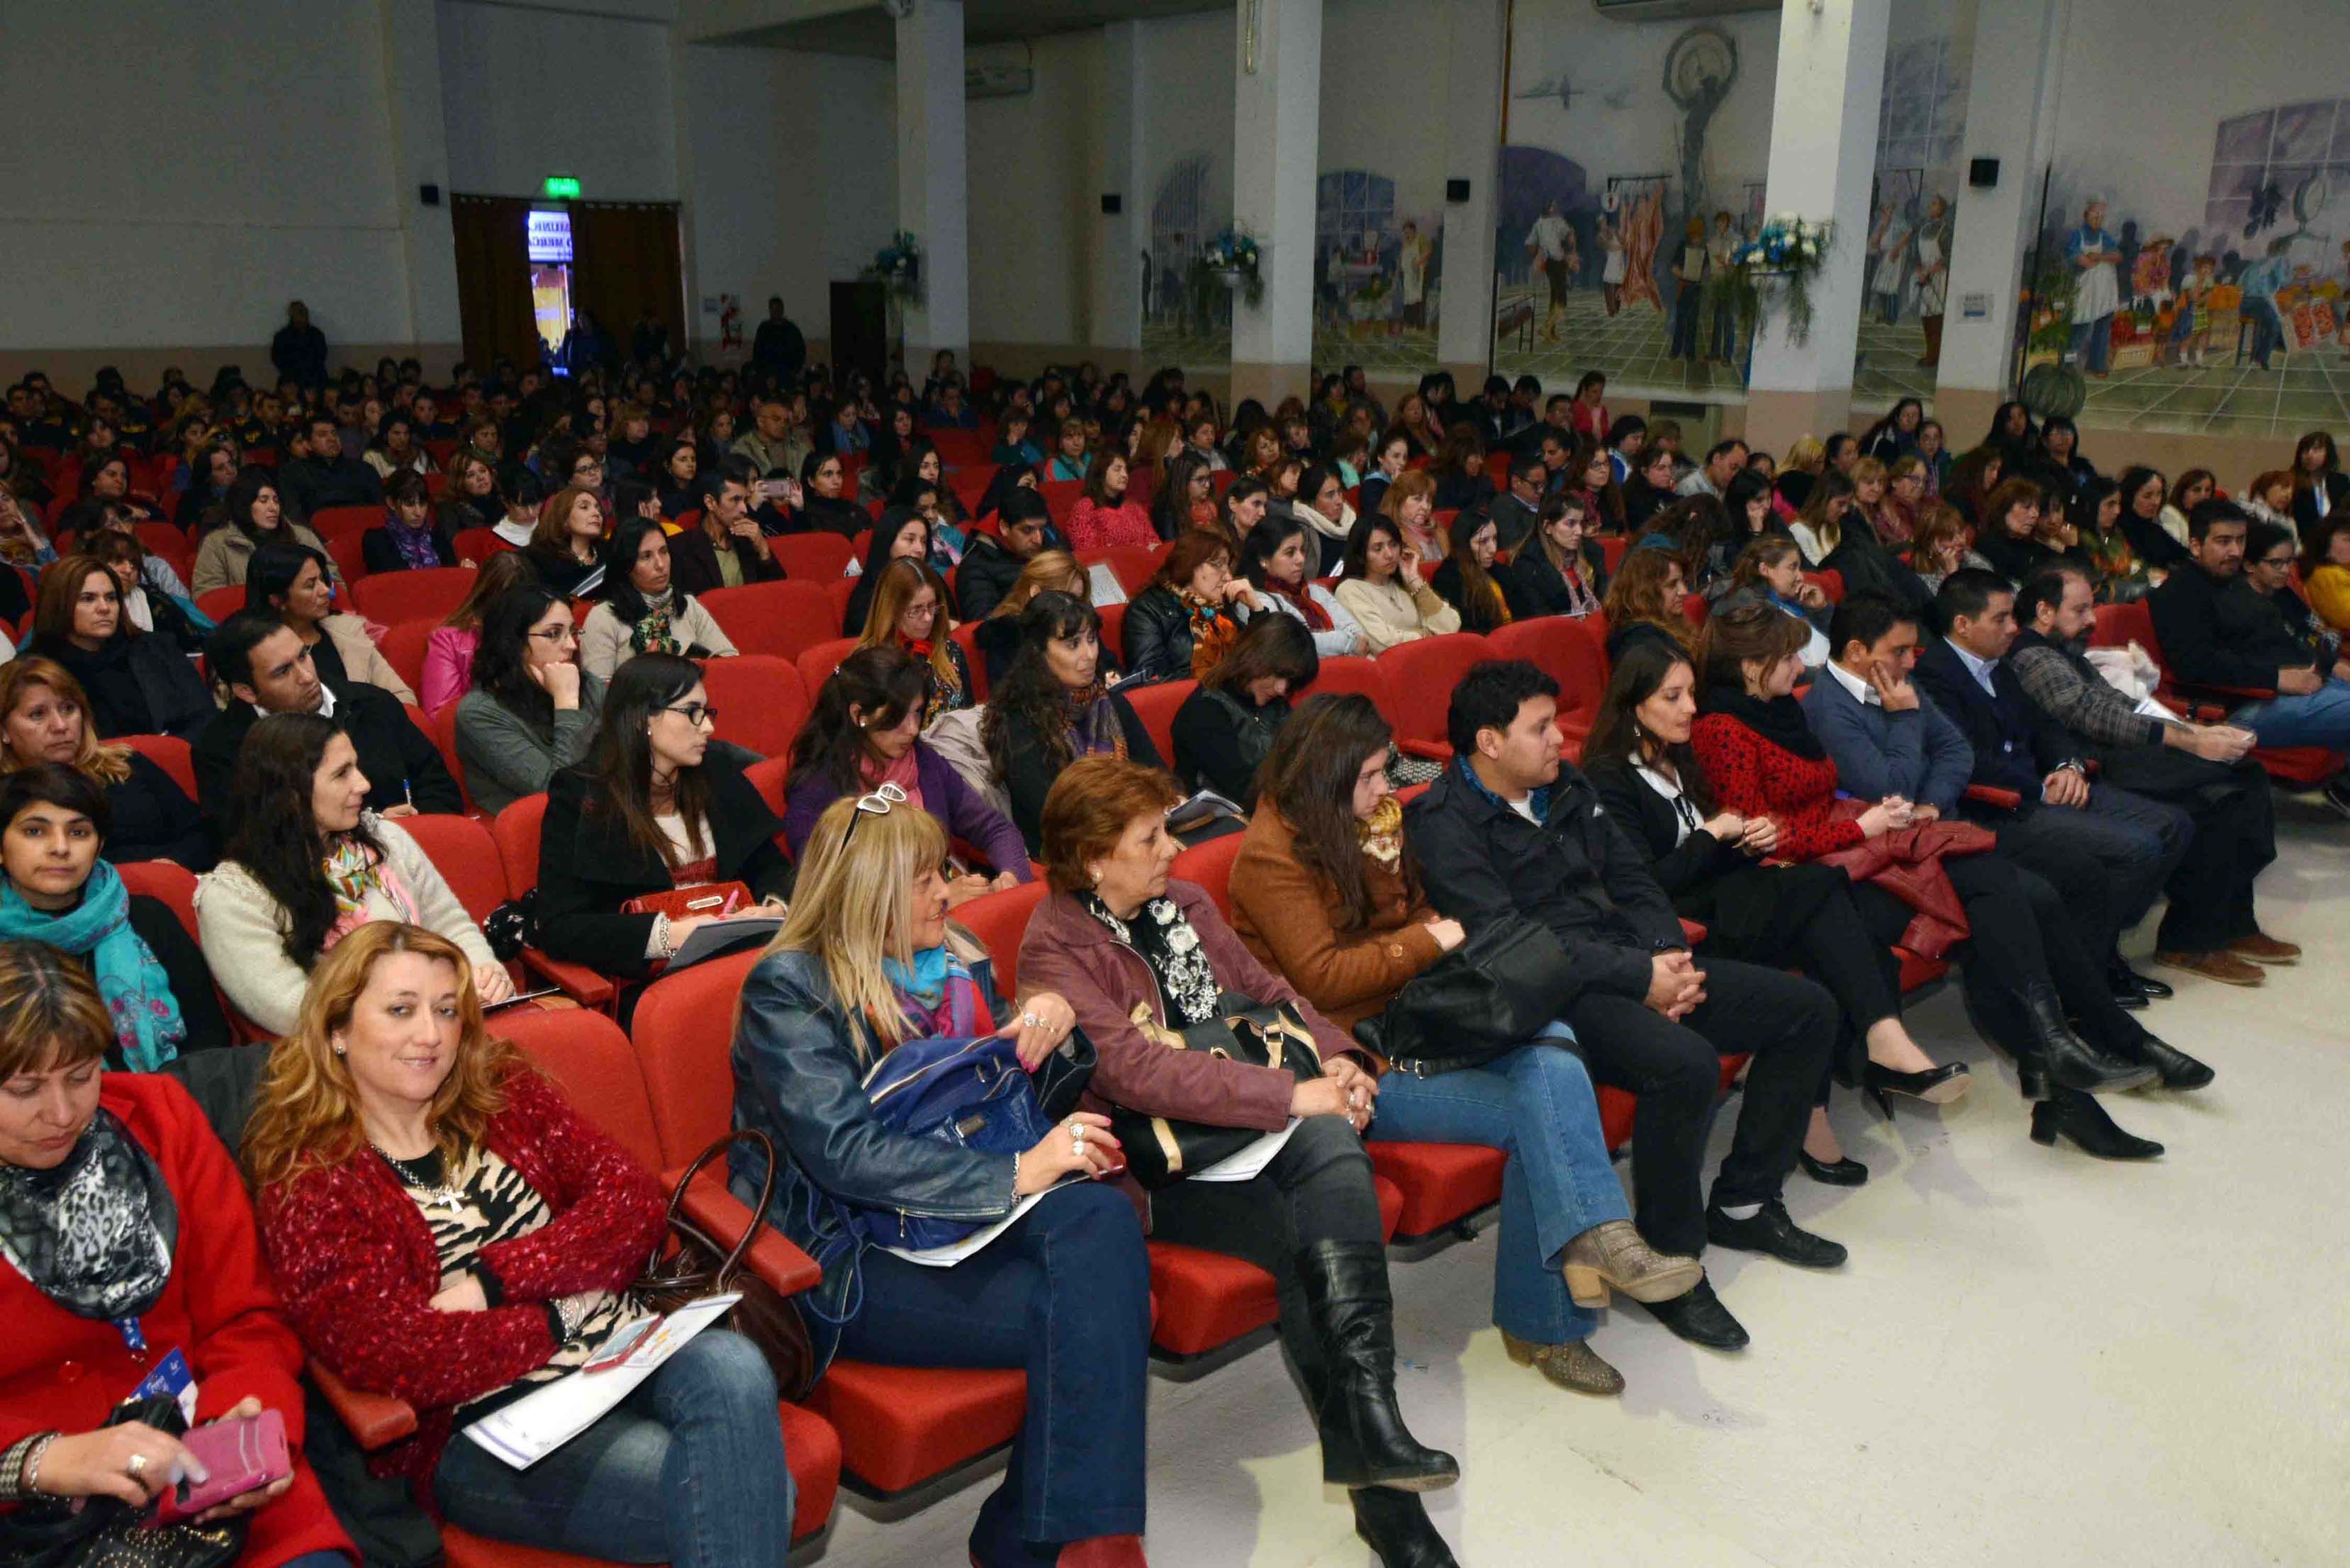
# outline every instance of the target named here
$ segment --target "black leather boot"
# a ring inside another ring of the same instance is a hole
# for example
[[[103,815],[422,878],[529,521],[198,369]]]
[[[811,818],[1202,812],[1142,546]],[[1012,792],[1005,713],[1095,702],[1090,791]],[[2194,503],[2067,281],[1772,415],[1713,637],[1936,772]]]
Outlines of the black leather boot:
[[[2161,1143],[2135,1137],[2118,1127],[2093,1096],[2060,1088],[2050,1097],[2033,1106],[2031,1136],[2033,1141],[2054,1147],[2060,1136],[2071,1138],[2085,1154],[2111,1160],[2145,1160],[2159,1157],[2165,1151]]]
[[[2158,1076],[2153,1066],[2122,1062],[2097,1051],[2074,1033],[2065,1022],[2064,1008],[2053,986],[2043,981],[2026,988],[2021,998],[2031,1036],[2032,1054],[2037,1055],[2048,1079],[2056,1086],[2089,1093],[2101,1093],[2137,1087]]]
[[[1460,1568],[1453,1553],[1432,1524],[1419,1498],[1413,1493],[1382,1487],[1366,1487],[1351,1492],[1357,1535],[1372,1548],[1384,1568]]]
[[[2206,1086],[2215,1079],[2215,1071],[2209,1065],[2148,1033],[2143,1034],[2131,1054],[2156,1068],[2163,1087],[2189,1091]]]
[[[1459,1480],[1459,1465],[1452,1456],[1420,1445],[1407,1429],[1395,1400],[1392,1310],[1384,1249],[1377,1244],[1333,1241],[1305,1248],[1297,1255],[1297,1272],[1312,1323],[1324,1348],[1326,1371],[1317,1415],[1326,1483],[1355,1489],[1378,1485],[1414,1492],[1442,1489]]]

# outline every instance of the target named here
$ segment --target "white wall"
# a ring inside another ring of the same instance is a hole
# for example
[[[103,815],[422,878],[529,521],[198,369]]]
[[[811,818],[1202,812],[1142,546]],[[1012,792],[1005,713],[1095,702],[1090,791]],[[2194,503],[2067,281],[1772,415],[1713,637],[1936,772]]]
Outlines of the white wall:
[[[1016,44],[971,51],[970,62],[1031,63],[1035,90],[1018,97],[972,99],[967,102],[971,337],[975,342],[1072,345],[1094,342],[1086,303],[1100,193],[1092,187],[1101,138],[1112,130],[1096,114],[1103,61],[1102,33],[1097,29],[1039,39],[1031,51]]]
[[[1144,155],[1139,209],[1148,233],[1151,204],[1166,174],[1187,156],[1205,153],[1208,158],[1208,177],[1202,196],[1204,236],[1211,236],[1232,219],[1235,106],[1233,21],[1230,12],[1210,12],[1142,23]]]
[[[440,51],[447,127],[450,189],[462,193],[536,196],[550,173],[577,177],[589,200],[665,201],[679,199],[669,26],[665,24],[453,0],[438,0]]]

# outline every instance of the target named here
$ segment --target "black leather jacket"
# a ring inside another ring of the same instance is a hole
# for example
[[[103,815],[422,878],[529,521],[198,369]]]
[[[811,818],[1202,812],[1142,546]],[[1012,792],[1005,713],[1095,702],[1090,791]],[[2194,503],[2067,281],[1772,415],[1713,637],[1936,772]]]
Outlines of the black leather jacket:
[[[1147,589],[1129,603],[1122,628],[1124,665],[1130,675],[1152,681],[1191,679],[1193,641],[1190,618],[1180,595],[1164,586]],[[1222,612],[1245,622],[1246,609],[1229,606]]]

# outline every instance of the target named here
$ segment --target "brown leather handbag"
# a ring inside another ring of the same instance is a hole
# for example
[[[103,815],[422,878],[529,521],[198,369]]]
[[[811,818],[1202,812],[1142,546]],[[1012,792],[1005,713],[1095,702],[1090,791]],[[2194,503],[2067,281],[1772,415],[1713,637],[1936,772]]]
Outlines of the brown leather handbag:
[[[766,1224],[765,1215],[774,1191],[777,1155],[769,1137],[756,1129],[739,1128],[712,1142],[686,1168],[671,1197],[667,1212],[667,1234],[656,1249],[632,1293],[652,1310],[668,1313],[711,1295],[739,1291],[742,1298],[727,1315],[724,1323],[755,1345],[767,1360],[782,1397],[797,1401],[815,1382],[818,1370],[809,1337],[795,1306],[742,1263]],[[720,1245],[682,1213],[684,1196],[700,1171],[738,1140],[755,1144],[765,1155],[764,1176],[744,1229],[730,1249]]]

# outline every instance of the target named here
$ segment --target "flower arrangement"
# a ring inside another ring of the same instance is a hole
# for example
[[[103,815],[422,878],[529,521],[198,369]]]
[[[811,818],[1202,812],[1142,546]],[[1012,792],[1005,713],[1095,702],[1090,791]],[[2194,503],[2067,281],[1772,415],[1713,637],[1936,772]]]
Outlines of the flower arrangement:
[[[1249,306],[1254,308],[1262,303],[1261,248],[1255,237],[1243,227],[1227,227],[1204,244],[1198,265],[1224,287],[1237,291]]]
[[[1806,340],[1814,314],[1808,286],[1820,274],[1834,240],[1834,221],[1811,222],[1790,212],[1769,217],[1756,235],[1739,245],[1709,286],[1716,308],[1736,308],[1742,330],[1752,334],[1761,314],[1760,280],[1770,276],[1785,280],[1786,327],[1789,341],[1799,345]]]
[[[877,253],[866,274],[883,280],[892,295],[901,299],[918,303],[920,297],[920,254],[914,234],[899,230],[891,236],[889,244]]]

